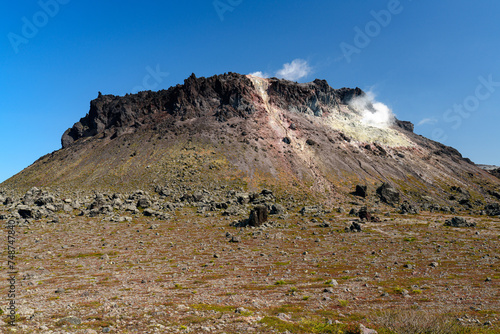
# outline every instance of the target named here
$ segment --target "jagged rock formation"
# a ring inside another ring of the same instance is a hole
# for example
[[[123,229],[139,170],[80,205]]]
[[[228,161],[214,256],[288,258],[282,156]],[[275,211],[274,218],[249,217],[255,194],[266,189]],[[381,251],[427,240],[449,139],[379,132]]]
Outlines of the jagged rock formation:
[[[500,179],[500,168],[496,168],[498,169],[494,169],[490,171],[489,172],[493,175]]]
[[[381,191],[361,197],[363,201],[381,201],[394,206],[405,200],[449,207],[456,205],[480,206],[499,199],[492,195],[500,190],[500,181],[466,159],[456,150],[413,133],[413,123],[397,120],[390,127],[382,128],[363,123],[361,111],[349,106],[349,100],[364,94],[359,88],[332,89],[324,79],[302,84],[274,78],[266,79],[232,73],[199,79],[193,74],[181,85],[157,92],[148,91],[126,96],[100,95],[91,102],[89,113],[62,135],[62,149],[42,157],[31,166],[5,182],[2,186],[27,190],[34,186],[55,186],[67,189],[99,189],[115,191],[131,191],[138,188],[151,190],[160,185],[170,189],[201,190],[220,189],[224,187],[253,191],[267,187],[279,196],[288,198],[321,199],[333,202],[340,202],[351,196],[356,183]],[[468,190],[468,196],[453,196],[452,186]]]

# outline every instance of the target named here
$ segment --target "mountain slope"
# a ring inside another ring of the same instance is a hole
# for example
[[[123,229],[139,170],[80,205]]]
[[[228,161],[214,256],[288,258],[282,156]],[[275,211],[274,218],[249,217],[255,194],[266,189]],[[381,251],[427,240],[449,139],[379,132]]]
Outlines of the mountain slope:
[[[90,112],[62,135],[62,149],[42,157],[32,165],[3,183],[1,187],[25,189],[35,186],[47,186],[70,190],[74,189],[129,190],[159,186],[188,189],[200,188],[209,189],[223,186],[253,189],[271,187],[277,194],[319,198],[333,202],[340,202],[348,199],[356,184],[367,185],[372,194],[384,181],[392,184],[402,193],[402,199],[450,205],[466,197],[469,207],[494,200],[489,194],[500,189],[500,181],[462,157],[458,151],[415,134],[411,123],[397,120],[389,127],[372,126],[363,121],[363,112],[348,103],[365,94],[359,89],[333,89],[323,80],[300,84],[284,80],[260,78],[229,73],[207,78],[196,78],[193,73],[183,84],[158,92],[149,91],[125,96],[101,95],[90,103]]]

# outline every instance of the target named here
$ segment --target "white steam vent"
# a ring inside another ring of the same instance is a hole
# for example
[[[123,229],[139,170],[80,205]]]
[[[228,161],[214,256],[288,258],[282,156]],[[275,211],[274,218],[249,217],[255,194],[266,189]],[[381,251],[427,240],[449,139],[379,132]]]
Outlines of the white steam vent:
[[[384,129],[389,127],[395,122],[395,117],[393,113],[389,107],[382,103],[375,100],[375,95],[371,91],[360,96],[353,98],[349,103],[349,107],[360,113],[362,117],[361,122],[366,125]]]

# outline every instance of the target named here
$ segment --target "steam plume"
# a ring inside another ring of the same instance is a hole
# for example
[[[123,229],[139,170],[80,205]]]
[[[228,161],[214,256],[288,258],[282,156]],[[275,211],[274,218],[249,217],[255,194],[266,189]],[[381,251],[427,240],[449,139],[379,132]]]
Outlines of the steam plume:
[[[362,118],[361,122],[367,125],[380,128],[386,128],[392,125],[395,121],[395,117],[393,113],[389,107],[382,103],[375,100],[375,95],[370,91],[362,95],[354,98],[349,102],[349,106],[355,110],[361,113]]]

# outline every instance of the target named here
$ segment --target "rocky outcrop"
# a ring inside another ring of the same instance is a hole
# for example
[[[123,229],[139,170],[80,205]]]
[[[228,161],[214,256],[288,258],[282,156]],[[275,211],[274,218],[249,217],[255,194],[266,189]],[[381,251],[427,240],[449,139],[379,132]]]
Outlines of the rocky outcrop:
[[[155,126],[159,122],[167,122],[177,115],[182,120],[204,117],[209,117],[219,122],[223,122],[234,117],[247,118],[255,112],[255,106],[256,92],[250,79],[246,76],[234,73],[228,73],[207,78],[198,78],[193,74],[180,85],[156,92],[145,91],[130,95],[122,96],[104,95],[100,94],[95,100],[91,101],[89,113],[64,133],[61,139],[62,147],[67,147],[80,138],[91,137],[100,134],[115,137],[139,127],[148,126]],[[331,88],[325,80],[319,80],[306,84],[299,84],[284,80],[271,79],[270,86],[268,92],[272,103],[289,110],[312,115],[320,116],[330,108],[346,102],[353,97],[364,93],[358,88],[352,89],[347,88],[337,89]]]
[[[414,131],[414,124],[408,121],[404,121],[398,120],[396,118],[395,124],[399,127],[407,131],[412,132]]]
[[[98,98],[91,102],[88,114],[64,133],[61,140],[63,148],[81,138],[94,136],[103,133],[113,136],[117,136],[131,129],[147,125],[153,125],[159,121],[164,121],[173,116],[179,116],[183,119],[188,119],[210,115],[220,122],[236,116],[247,117],[255,111],[252,101],[253,88],[249,79],[245,76],[233,73],[229,73],[208,78],[198,78],[193,74],[185,80],[183,85],[179,85],[157,92],[145,91],[130,95],[122,96],[105,95],[99,94]]]
[[[234,117],[247,118],[255,112],[255,100],[259,98],[256,93],[252,83],[247,76],[234,73],[228,73],[207,78],[198,78],[193,74],[180,85],[156,92],[146,91],[124,96],[103,95],[99,93],[98,99],[91,101],[89,113],[64,133],[61,139],[62,147],[67,147],[80,138],[91,137],[100,134],[115,137],[139,127],[150,125],[155,126],[159,121],[164,122],[176,116],[183,120],[207,116],[219,122],[223,122]],[[346,103],[352,98],[364,94],[359,88],[351,89],[347,88],[337,89],[331,88],[325,80],[318,80],[305,84],[298,84],[286,80],[270,79],[270,85],[268,91],[271,103],[288,110],[311,115],[320,116],[331,108],[338,108],[339,104]]]
[[[490,173],[491,174],[495,176],[500,179],[500,168],[496,168],[498,169],[494,169],[489,171]]]

